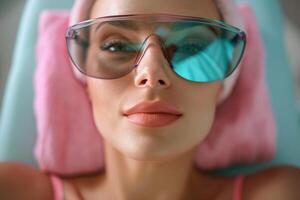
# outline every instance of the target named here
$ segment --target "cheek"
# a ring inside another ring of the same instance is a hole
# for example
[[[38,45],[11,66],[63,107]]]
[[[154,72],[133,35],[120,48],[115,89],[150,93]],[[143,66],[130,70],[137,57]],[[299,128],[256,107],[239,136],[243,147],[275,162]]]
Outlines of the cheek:
[[[213,97],[209,98],[203,98],[203,96],[200,97],[202,98],[199,98],[198,104],[193,104],[197,106],[194,107],[192,112],[193,124],[199,128],[200,130],[199,132],[205,135],[207,135],[213,123],[214,119],[215,110],[216,106],[215,105],[214,99]]]
[[[222,90],[222,83],[223,82],[220,81],[213,83],[203,83],[200,87],[199,85],[195,87],[187,89],[189,90],[187,91],[186,89],[186,95],[185,99],[189,102],[188,104],[188,108],[190,113],[194,113],[199,115],[203,115],[204,114],[210,110],[214,110],[217,104],[218,99],[220,94]]]
[[[108,127],[113,127],[119,119],[119,106],[122,99],[122,96],[126,90],[124,87],[124,83],[119,85],[115,80],[113,84],[111,80],[100,80],[94,79],[96,80],[88,80],[88,91],[91,102],[92,110],[95,124],[100,132],[107,132]]]
[[[206,86],[201,89],[200,87],[190,98],[190,102],[188,107],[187,108],[187,112],[190,113],[190,127],[194,127],[192,128],[198,133],[201,138],[205,137],[209,132],[214,121],[216,106],[219,93],[221,89],[221,84],[217,83],[214,84]]]

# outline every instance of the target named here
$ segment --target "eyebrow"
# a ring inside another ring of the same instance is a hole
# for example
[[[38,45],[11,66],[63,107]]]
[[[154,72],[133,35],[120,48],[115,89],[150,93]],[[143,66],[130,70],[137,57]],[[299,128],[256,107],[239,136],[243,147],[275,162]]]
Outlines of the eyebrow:
[[[140,28],[135,22],[129,21],[123,20],[125,21],[109,21],[102,23],[99,24],[95,29],[96,32],[102,25],[108,24],[116,27],[128,29],[133,31],[137,31],[141,29]],[[177,30],[178,28],[181,29],[186,29],[191,27],[190,23],[188,23],[189,25],[186,24],[184,25],[180,23],[180,24],[175,23],[173,26],[169,27],[171,31],[172,30]]]
[[[102,25],[109,23],[107,24],[118,27],[132,30],[136,31],[139,30],[139,26],[135,23],[130,21],[109,21],[105,23],[100,23],[95,29],[96,32]]]

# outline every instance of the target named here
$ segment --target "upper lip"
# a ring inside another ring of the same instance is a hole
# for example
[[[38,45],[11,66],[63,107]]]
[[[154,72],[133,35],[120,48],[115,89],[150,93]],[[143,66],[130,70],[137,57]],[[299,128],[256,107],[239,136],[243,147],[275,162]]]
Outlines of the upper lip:
[[[124,115],[128,115],[136,113],[164,113],[176,115],[181,115],[183,114],[174,107],[174,106],[167,103],[163,101],[143,101],[124,111]]]

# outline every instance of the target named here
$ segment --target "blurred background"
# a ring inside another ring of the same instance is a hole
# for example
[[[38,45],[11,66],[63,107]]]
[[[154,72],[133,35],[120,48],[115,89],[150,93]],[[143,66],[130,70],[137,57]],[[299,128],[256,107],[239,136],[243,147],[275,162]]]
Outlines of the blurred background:
[[[26,2],[25,0],[0,0],[0,56],[0,110],[1,108],[5,85],[8,75],[11,63],[16,36],[18,29],[20,19],[22,16],[22,12]],[[286,45],[289,55],[290,62],[290,66],[294,76],[295,90],[298,100],[298,104],[300,108],[300,12],[299,14],[300,6],[300,0],[282,0],[283,10],[285,14],[285,37]]]

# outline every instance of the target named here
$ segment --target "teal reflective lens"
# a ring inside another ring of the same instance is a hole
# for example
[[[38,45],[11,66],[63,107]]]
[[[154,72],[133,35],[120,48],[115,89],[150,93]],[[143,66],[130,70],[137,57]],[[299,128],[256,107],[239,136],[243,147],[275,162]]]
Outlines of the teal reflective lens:
[[[246,38],[245,33],[237,28],[215,20],[174,15],[161,14],[149,15],[128,15],[103,17],[83,22],[69,28],[66,36],[69,55],[74,64],[80,71],[88,76],[104,79],[113,79],[121,77],[127,74],[134,68],[138,66],[138,62],[142,59],[143,53],[147,47],[147,40],[152,36],[158,37],[165,57],[168,61],[172,70],[180,77],[187,80],[195,82],[207,82],[225,79],[236,69],[243,55],[246,43]]]

